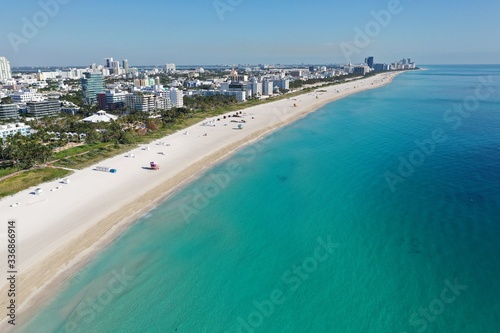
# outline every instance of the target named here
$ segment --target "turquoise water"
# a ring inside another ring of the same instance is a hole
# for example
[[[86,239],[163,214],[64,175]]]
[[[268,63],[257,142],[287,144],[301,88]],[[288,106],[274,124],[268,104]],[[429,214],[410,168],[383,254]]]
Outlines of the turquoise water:
[[[138,221],[112,245],[67,283],[63,291],[19,332],[382,332],[499,332],[500,262],[500,66],[430,66],[428,71],[409,72],[397,77],[391,85],[337,101],[275,133],[257,144],[243,149]],[[481,88],[479,78],[494,81]],[[421,152],[416,141],[424,144]]]

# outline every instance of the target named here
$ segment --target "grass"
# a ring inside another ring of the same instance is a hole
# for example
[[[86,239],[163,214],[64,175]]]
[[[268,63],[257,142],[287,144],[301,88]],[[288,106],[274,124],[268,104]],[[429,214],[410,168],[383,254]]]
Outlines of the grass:
[[[92,144],[79,146],[70,148],[59,152],[54,154],[53,158],[54,160],[66,158],[75,155],[85,153],[92,150],[107,146],[110,143],[99,143],[95,144]]]
[[[7,196],[12,195],[21,191],[40,184],[46,182],[56,179],[64,177],[72,173],[72,172],[67,170],[55,168],[45,168],[41,169],[37,169],[33,170],[25,171],[19,174],[8,178],[4,180],[0,181],[0,198]]]
[[[59,167],[71,168],[76,169],[82,169],[86,167],[90,166],[100,161],[120,154],[130,150],[137,145],[121,145],[117,148],[114,147],[114,145],[108,143],[107,146],[103,146],[93,147],[84,151],[84,154],[80,154],[69,156],[54,163],[54,166]]]
[[[17,168],[13,167],[8,167],[4,168],[0,168],[0,178],[7,176],[14,173],[18,171]]]

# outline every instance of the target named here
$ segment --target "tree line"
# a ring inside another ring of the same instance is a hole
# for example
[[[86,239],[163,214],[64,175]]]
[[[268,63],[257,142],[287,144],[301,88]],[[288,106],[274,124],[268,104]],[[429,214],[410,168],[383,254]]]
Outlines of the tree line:
[[[6,139],[0,139],[2,163],[5,166],[14,166],[19,170],[25,170],[47,163],[53,154],[53,148],[49,145],[44,144],[35,136],[24,136],[17,132],[15,135],[7,137]]]
[[[206,110],[213,110],[217,108],[236,104],[239,102],[235,96],[217,95],[209,96],[196,95],[192,97],[184,96],[184,106],[189,109]]]

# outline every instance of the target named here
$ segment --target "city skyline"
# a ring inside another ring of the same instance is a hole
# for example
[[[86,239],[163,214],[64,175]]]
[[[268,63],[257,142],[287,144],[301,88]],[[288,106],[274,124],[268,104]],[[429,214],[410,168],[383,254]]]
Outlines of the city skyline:
[[[385,62],[410,56],[421,64],[495,64],[500,55],[500,37],[486,33],[500,28],[496,20],[500,13],[500,6],[490,0],[483,0],[473,3],[458,1],[451,5],[403,0],[339,3],[323,1],[279,4],[261,1],[227,0],[204,1],[196,0],[189,4],[153,2],[146,8],[128,0],[117,3],[69,0],[42,0],[30,3],[4,3],[2,9],[10,14],[1,21],[0,54],[10,60],[12,67],[25,66],[84,66],[94,63],[101,64],[106,56],[113,56],[117,59],[127,59],[136,66],[175,63],[179,65],[251,64],[266,63],[294,64],[307,63],[362,63],[367,55],[376,55],[376,61]]]

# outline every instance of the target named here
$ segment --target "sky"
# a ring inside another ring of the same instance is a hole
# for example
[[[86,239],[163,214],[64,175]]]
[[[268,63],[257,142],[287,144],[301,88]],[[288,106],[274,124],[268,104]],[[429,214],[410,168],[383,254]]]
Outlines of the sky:
[[[250,64],[299,64],[360,63],[368,56],[375,56],[375,62],[390,62],[409,57],[419,64],[500,64],[500,1],[496,0],[369,0],[310,0],[306,1],[264,0],[151,0],[147,1],[129,0],[21,0],[14,1],[0,0],[0,56],[6,57],[14,66],[85,66],[94,63],[101,64],[107,56],[117,60],[128,59],[130,66],[175,64],[181,65]]]

